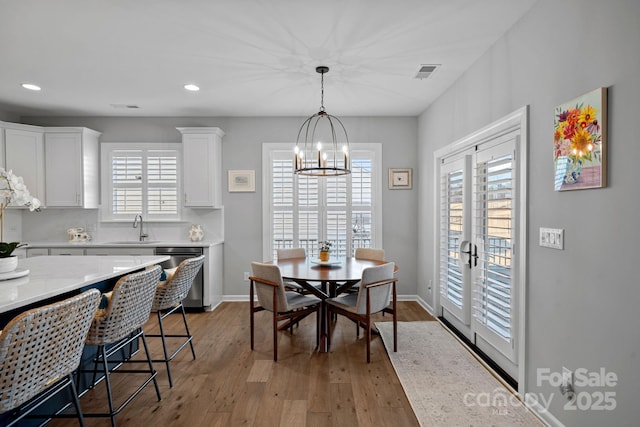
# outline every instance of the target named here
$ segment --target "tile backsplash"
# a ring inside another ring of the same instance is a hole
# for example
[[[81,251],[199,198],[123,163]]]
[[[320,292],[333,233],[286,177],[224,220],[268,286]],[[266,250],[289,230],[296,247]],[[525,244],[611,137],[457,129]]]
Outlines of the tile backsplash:
[[[22,214],[13,215],[10,221],[5,221],[5,234],[10,229],[16,229],[15,234],[10,236],[24,242],[63,242],[68,240],[67,230],[71,228],[82,227],[92,236],[92,240],[97,242],[128,240],[138,240],[139,230],[133,228],[133,214],[130,222],[100,222],[99,209],[71,209],[49,208],[38,212],[22,211]],[[183,209],[183,220],[178,222],[162,222],[144,221],[144,230],[149,235],[148,240],[187,241],[191,224],[200,224],[205,232],[205,240],[224,239],[224,209],[215,210],[205,209],[201,210],[189,209]]]

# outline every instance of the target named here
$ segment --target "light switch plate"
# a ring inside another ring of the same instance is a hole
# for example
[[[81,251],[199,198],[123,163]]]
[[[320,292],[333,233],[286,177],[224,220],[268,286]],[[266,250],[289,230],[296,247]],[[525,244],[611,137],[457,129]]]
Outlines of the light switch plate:
[[[564,229],[557,229],[542,227],[540,227],[539,232],[539,246],[552,248],[560,250],[564,249]]]

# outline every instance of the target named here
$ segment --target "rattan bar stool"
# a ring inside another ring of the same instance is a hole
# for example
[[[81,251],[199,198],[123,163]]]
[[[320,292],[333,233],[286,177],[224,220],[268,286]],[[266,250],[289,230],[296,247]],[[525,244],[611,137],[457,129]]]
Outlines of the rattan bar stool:
[[[162,341],[164,359],[154,359],[153,362],[162,362],[166,364],[167,373],[170,387],[173,385],[170,367],[171,360],[189,343],[191,351],[194,361],[196,357],[194,347],[192,341],[193,337],[190,333],[182,301],[186,298],[196,276],[202,267],[205,259],[204,255],[191,258],[182,261],[172,274],[166,280],[158,285],[153,302],[152,311],[156,311],[159,325],[160,334],[147,334],[147,337],[160,337]],[[177,311],[179,309],[181,313],[185,329],[185,334],[166,334],[164,329],[163,320],[169,315]],[[170,355],[168,354],[166,338],[184,338],[184,340],[174,352]]]
[[[87,345],[99,346],[94,363],[92,387],[95,387],[98,365],[102,364],[108,399],[109,413],[85,413],[85,417],[110,417],[112,426],[116,425],[115,416],[127,406],[149,383],[153,381],[158,400],[161,398],[156,378],[157,372],[154,368],[142,327],[149,318],[154,297],[161,273],[160,265],[141,272],[130,274],[119,279],[110,294],[107,308],[99,311],[94,318],[85,341]],[[112,394],[110,377],[112,373],[149,374],[144,382],[121,404],[115,409]],[[136,342],[140,337],[146,354],[147,370],[122,369],[120,365],[129,361],[109,359],[122,349]]]
[[[26,311],[13,318],[0,333],[0,413],[4,414],[13,410],[16,416],[6,426],[12,426],[31,413],[50,398],[66,388],[70,387],[72,399],[80,425],[84,427],[84,420],[72,374],[79,366],[84,346],[84,341],[100,300],[100,291],[93,289],[63,301]]]

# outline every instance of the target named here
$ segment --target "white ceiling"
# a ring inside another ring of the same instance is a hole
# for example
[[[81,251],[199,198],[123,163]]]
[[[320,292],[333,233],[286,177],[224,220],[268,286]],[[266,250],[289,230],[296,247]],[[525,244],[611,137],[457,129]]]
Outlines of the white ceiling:
[[[317,112],[320,105],[320,75],[314,71],[317,65],[328,65],[331,70],[325,77],[325,107],[330,114],[346,116],[414,116],[420,114],[531,7],[535,0],[330,0],[319,1],[285,0],[0,0],[0,110],[25,116],[47,115],[56,116],[306,116]],[[413,78],[421,64],[442,64],[437,71],[424,81]],[[42,86],[41,92],[31,92],[20,87],[24,81]],[[187,92],[182,85],[193,82],[202,88],[199,92]],[[139,109],[114,109],[111,104],[138,105]]]

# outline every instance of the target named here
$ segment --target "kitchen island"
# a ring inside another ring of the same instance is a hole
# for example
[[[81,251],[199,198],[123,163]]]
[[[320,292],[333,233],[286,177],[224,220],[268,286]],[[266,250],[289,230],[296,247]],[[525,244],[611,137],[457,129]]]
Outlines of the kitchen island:
[[[27,247],[21,248],[23,257],[31,258],[39,256],[55,255],[76,256],[98,256],[129,255],[141,256],[146,255],[168,255],[170,251],[175,253],[169,260],[161,266],[166,269],[175,267],[180,260],[184,258],[187,252],[194,256],[198,254],[205,254],[206,260],[201,271],[196,278],[193,286],[184,302],[185,307],[198,311],[211,311],[223,301],[223,239],[209,239],[202,241],[194,242],[182,240],[146,240],[141,242],[136,240],[92,241],[83,242],[53,241],[29,242]],[[183,255],[174,255],[179,252]]]
[[[103,292],[110,290],[120,277],[166,261],[170,257],[157,255],[137,256],[90,256],[43,256],[19,260],[19,265],[15,272],[0,274],[0,278],[24,274],[24,276],[0,281],[0,329],[18,314],[31,308],[45,305],[55,301],[61,300],[82,292],[90,288],[97,288]],[[63,395],[56,395],[42,407],[45,413],[56,413],[68,405],[68,399]],[[92,367],[97,348],[93,346],[85,346],[80,364],[80,371]],[[76,373],[76,386],[80,394],[84,393],[93,379],[91,373]],[[5,425],[13,418],[10,410],[7,414],[0,414],[0,425]],[[125,359],[138,349],[136,343],[122,353]],[[42,420],[21,420],[23,426],[39,425]]]
[[[114,283],[121,276],[167,260],[168,256],[147,255],[149,256],[109,256],[97,257],[75,256],[44,256],[24,259],[20,259],[16,274],[29,270],[25,276],[7,280],[0,280],[0,314],[2,318],[0,328],[8,321],[7,316],[11,313],[15,313],[36,305],[40,305],[78,293],[90,287],[97,287],[104,291],[106,283]]]

